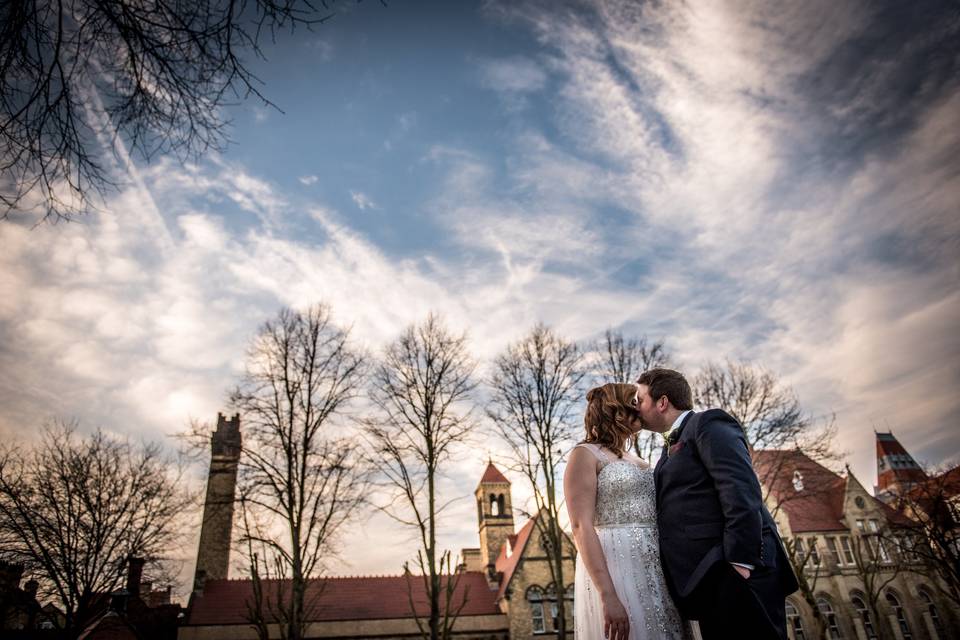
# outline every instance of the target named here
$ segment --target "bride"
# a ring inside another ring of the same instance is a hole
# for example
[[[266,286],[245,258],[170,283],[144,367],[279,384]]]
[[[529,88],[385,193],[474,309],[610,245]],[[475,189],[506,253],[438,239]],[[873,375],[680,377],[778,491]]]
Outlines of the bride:
[[[642,425],[632,406],[636,385],[610,383],[590,390],[587,395],[588,404],[585,416],[585,439],[571,451],[564,477],[564,494],[577,550],[575,589],[575,639],[650,640],[657,638],[689,638],[688,626],[681,619],[666,588],[660,561],[653,472],[651,466],[625,449]]]

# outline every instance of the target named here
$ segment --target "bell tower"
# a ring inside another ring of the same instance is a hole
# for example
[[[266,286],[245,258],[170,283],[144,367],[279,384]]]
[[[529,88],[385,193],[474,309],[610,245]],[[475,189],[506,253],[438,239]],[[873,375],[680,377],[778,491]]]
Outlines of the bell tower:
[[[495,572],[495,562],[503,545],[514,532],[514,523],[509,480],[490,461],[475,492],[477,503],[481,561],[489,576],[493,576]]]
[[[194,589],[201,589],[205,579],[226,579],[228,573],[234,503],[238,465],[241,449],[240,419],[237,413],[229,420],[218,412],[216,431],[211,435],[211,455],[194,583]]]

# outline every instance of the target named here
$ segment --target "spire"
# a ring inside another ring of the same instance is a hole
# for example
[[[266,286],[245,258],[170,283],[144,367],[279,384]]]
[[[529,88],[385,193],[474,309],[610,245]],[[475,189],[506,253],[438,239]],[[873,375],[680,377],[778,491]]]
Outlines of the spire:
[[[876,432],[877,482],[876,492],[878,496],[898,493],[916,483],[926,479],[926,474],[913,458],[900,443],[892,432]]]
[[[489,461],[485,471],[480,481],[480,484],[510,484],[509,480],[500,472],[492,461]]]

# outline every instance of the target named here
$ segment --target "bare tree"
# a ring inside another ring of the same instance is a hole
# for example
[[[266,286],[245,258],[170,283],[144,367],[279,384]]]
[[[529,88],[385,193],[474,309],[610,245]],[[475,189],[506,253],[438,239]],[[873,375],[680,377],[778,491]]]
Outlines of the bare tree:
[[[491,396],[488,414],[512,451],[513,469],[523,474],[532,487],[537,511],[533,517],[547,553],[551,576],[557,592],[557,635],[563,639],[566,633],[565,590],[563,563],[565,551],[569,545],[559,521],[560,497],[558,491],[559,467],[574,439],[575,421],[581,414],[584,390],[582,386],[587,374],[583,352],[578,345],[559,336],[546,326],[536,325],[527,337],[511,345],[495,359],[489,382]]]
[[[302,311],[285,309],[261,327],[249,350],[245,375],[231,395],[231,403],[244,416],[245,430],[239,472],[239,493],[243,514],[269,524],[244,528],[241,544],[259,555],[251,560],[251,572],[259,580],[273,579],[280,586],[268,612],[261,612],[268,622],[279,623],[283,639],[302,639],[313,603],[306,600],[308,581],[322,571],[342,528],[356,516],[364,502],[367,474],[337,419],[343,415],[348,405],[362,390],[365,360],[363,354],[350,346],[348,332],[333,324],[328,306],[314,305]]]
[[[905,527],[899,543],[902,553],[917,561],[917,568],[925,574],[938,576],[940,581],[934,581],[941,593],[952,602],[953,606],[960,610],[960,497],[960,466],[952,469],[930,469],[926,471],[926,479],[914,484],[897,495],[892,505],[911,520],[912,524]]]
[[[334,0],[212,0],[140,2],[133,0],[36,0],[0,3],[0,218],[23,205],[41,207],[45,218],[62,218],[88,209],[90,192],[103,192],[115,186],[108,158],[111,146],[122,140],[144,160],[170,151],[184,158],[196,157],[209,148],[221,149],[228,141],[225,107],[252,94],[268,105],[272,104],[260,92],[261,82],[250,70],[249,58],[262,57],[262,38],[275,38],[280,32],[319,25],[332,17]]]
[[[819,607],[816,600],[817,584],[820,578],[825,575],[822,559],[817,551],[815,538],[808,539],[806,545],[801,537],[797,536],[791,539],[783,539],[784,548],[797,578],[798,590],[812,612],[817,626],[815,637],[826,639],[827,635],[827,624]]]
[[[415,529],[420,541],[417,560],[431,608],[425,625],[414,606],[411,592],[411,607],[422,636],[431,640],[450,638],[456,618],[466,601],[452,602],[458,576],[451,571],[450,551],[439,551],[437,540],[438,520],[446,504],[438,504],[437,481],[443,465],[450,459],[451,448],[467,439],[472,423],[470,412],[464,405],[475,386],[473,379],[475,364],[468,352],[466,336],[452,334],[437,315],[431,314],[422,324],[409,326],[385,351],[373,374],[370,399],[378,412],[363,424],[373,453],[371,458],[393,500],[381,506],[384,512],[399,522]]]
[[[879,604],[887,587],[896,580],[898,576],[908,568],[908,559],[902,554],[896,552],[902,532],[894,528],[885,520],[868,520],[865,525],[863,520],[857,524],[864,526],[851,537],[851,542],[855,571],[863,586],[864,601],[871,614],[879,638],[894,638],[895,634],[880,614]]]
[[[836,426],[833,416],[816,420],[803,410],[794,391],[782,383],[776,375],[763,367],[742,361],[736,362],[727,360],[725,364],[707,363],[695,376],[692,384],[695,404],[703,408],[722,408],[736,418],[742,426],[750,448],[784,451],[799,451],[811,459],[827,465],[838,463],[842,455],[834,449]],[[790,455],[775,457],[775,464],[768,464],[758,469],[758,477],[767,499],[768,490],[784,472],[783,465],[791,460]]]
[[[142,557],[154,571],[163,565],[166,554],[181,540],[181,515],[191,507],[194,497],[183,489],[181,468],[165,455],[158,444],[133,445],[130,441],[114,439],[99,431],[84,437],[79,436],[76,423],[58,422],[45,428],[40,442],[30,451],[15,445],[3,445],[0,455],[0,556],[21,565],[41,583],[42,594],[55,599],[64,609],[67,629],[77,634],[103,606],[102,596],[124,586],[124,565],[130,556]]]
[[[653,368],[668,366],[670,356],[663,340],[651,341],[645,336],[627,338],[619,331],[607,329],[603,337],[595,346],[596,366],[595,375],[599,384],[610,382],[635,383],[642,373]],[[641,458],[649,461],[663,444],[663,439],[659,434],[644,430],[637,434],[633,442],[634,451]]]

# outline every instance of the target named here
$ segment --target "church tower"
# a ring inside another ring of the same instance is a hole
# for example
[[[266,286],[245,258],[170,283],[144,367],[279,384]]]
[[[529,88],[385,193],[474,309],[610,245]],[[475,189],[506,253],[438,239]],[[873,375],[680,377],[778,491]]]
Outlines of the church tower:
[[[238,413],[228,420],[218,412],[216,431],[211,436],[211,456],[195,576],[195,589],[201,589],[205,579],[225,579],[228,573],[234,503],[238,465],[241,448],[240,421]]]
[[[477,502],[481,561],[489,576],[493,577],[495,573],[495,562],[503,545],[514,532],[514,524],[510,488],[510,482],[490,461],[475,492]]]
[[[897,495],[908,489],[918,482],[924,481],[927,477],[923,470],[899,442],[892,433],[876,433],[877,476],[876,497],[886,502],[890,502]]]

